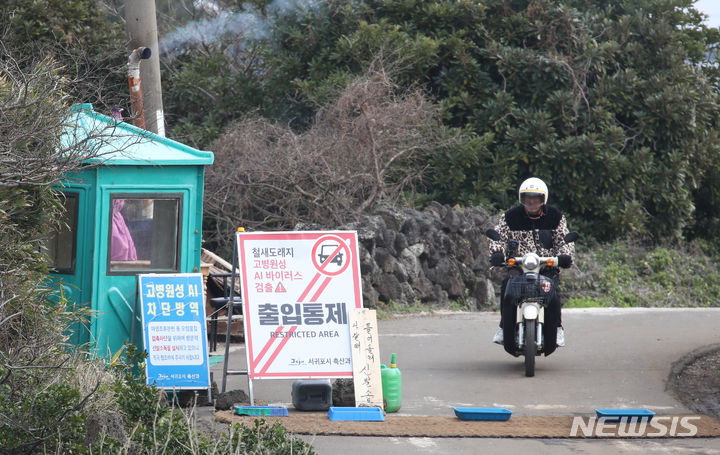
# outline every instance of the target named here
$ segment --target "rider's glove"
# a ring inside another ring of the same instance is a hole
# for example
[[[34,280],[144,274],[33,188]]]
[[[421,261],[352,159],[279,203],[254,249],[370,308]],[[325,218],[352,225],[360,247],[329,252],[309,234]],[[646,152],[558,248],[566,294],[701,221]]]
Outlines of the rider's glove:
[[[501,251],[497,251],[493,253],[492,254],[490,258],[490,264],[494,266],[500,266],[504,264],[505,260],[503,253]]]
[[[558,266],[562,268],[569,268],[572,264],[572,257],[566,254],[562,254],[558,256]]]

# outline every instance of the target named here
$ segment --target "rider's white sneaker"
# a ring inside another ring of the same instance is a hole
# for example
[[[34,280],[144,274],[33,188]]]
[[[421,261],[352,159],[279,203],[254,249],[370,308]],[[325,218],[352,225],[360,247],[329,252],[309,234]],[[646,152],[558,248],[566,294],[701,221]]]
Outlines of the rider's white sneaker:
[[[565,340],[564,331],[562,327],[558,327],[557,332],[557,334],[556,343],[558,347],[565,347]]]
[[[501,346],[504,342],[504,333],[502,328],[498,328],[498,329],[493,338],[493,342],[497,344],[501,344]]]

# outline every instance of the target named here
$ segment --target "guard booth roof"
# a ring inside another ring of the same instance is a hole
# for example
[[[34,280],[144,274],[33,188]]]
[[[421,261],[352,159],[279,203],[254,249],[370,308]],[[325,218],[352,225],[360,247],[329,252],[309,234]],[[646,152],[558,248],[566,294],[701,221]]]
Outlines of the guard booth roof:
[[[112,165],[212,165],[215,157],[212,152],[198,150],[176,141],[158,135],[94,111],[92,104],[78,104],[71,108],[71,117],[66,124],[65,134],[61,137],[61,144],[64,149],[71,149],[76,144],[88,143],[83,149],[92,150],[94,156],[86,160],[88,163]]]

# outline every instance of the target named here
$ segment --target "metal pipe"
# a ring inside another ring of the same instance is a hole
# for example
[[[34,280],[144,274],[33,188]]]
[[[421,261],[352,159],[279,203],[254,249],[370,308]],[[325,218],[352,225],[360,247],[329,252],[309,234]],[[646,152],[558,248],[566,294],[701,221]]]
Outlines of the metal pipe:
[[[131,113],[134,125],[142,129],[146,129],[144,111],[142,86],[140,74],[140,60],[150,59],[151,52],[150,48],[144,47],[138,47],[131,52],[128,58],[128,82],[130,91]]]

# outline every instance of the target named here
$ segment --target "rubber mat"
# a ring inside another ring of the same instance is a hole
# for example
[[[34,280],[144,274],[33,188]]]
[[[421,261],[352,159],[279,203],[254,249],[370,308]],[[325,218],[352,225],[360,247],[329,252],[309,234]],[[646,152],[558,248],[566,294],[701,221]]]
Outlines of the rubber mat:
[[[509,421],[499,422],[477,421],[463,421],[453,416],[400,416],[388,414],[385,422],[364,422],[330,421],[326,413],[301,413],[293,412],[287,417],[265,417],[268,422],[278,421],[292,433],[318,435],[425,437],[505,437],[528,438],[615,438],[720,437],[720,421],[711,417],[702,415],[677,415],[657,416],[649,423],[619,423],[603,422],[594,417],[586,416],[576,420],[572,417],[512,417]],[[217,411],[216,420],[227,423],[252,423],[254,417],[233,415],[230,411]]]

